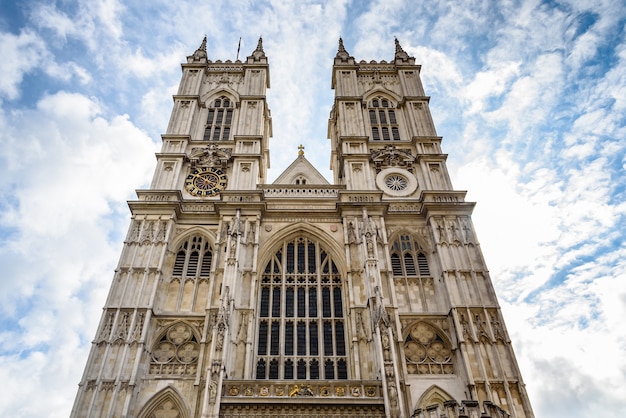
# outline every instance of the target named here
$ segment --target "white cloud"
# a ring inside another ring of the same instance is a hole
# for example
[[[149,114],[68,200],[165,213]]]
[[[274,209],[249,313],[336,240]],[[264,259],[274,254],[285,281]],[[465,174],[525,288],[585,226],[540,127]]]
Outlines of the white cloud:
[[[5,167],[0,186],[2,193],[16,189],[15,200],[3,212],[0,227],[12,231],[11,240],[2,242],[1,264],[9,267],[4,272],[6,280],[1,281],[0,305],[3,318],[16,320],[13,327],[3,328],[0,334],[0,379],[13,382],[5,390],[5,399],[0,406],[0,410],[11,411],[11,416],[61,416],[69,411],[75,393],[70,389],[76,386],[88,352],[88,346],[110,281],[129,216],[121,201],[133,197],[133,190],[147,181],[154,164],[153,157],[156,148],[150,139],[123,115],[104,120],[100,104],[82,95],[61,92],[40,99],[37,109],[4,114],[1,123],[1,142],[7,146],[0,149],[0,159]],[[27,401],[38,398],[36,404]]]
[[[444,146],[450,153],[449,165],[456,188],[469,190],[468,199],[477,201],[474,220],[537,416],[578,418],[603,412],[607,417],[624,415],[624,350],[626,339],[621,320],[626,314],[626,290],[622,279],[625,259],[623,224],[626,205],[623,200],[625,154],[626,62],[623,22],[625,11],[609,0],[560,2],[554,5],[537,0],[498,3],[477,0],[463,6],[445,1],[307,2],[262,2],[198,3],[157,0],[148,6],[134,2],[81,0],[73,6],[31,3],[31,23],[18,33],[0,35],[2,50],[0,97],[8,99],[0,116],[1,263],[5,280],[0,282],[0,309],[6,319],[0,332],[0,380],[14,382],[5,389],[0,411],[9,416],[67,416],[114,269],[129,215],[123,201],[149,179],[155,149],[146,132],[155,139],[165,130],[175,89],[180,78],[179,65],[208,34],[210,59],[234,60],[238,41],[242,37],[241,59],[252,52],[261,34],[271,67],[272,87],[268,93],[274,128],[271,179],[296,157],[298,143],[307,144],[306,155],[322,172],[328,165],[327,120],[333,93],[329,88],[332,62],[340,34],[357,60],[391,60],[394,34],[423,67],[422,77]],[[49,91],[48,97],[23,83],[24,75],[40,71],[75,93]],[[30,110],[15,102],[26,93],[39,105]]]
[[[23,79],[24,75],[36,68],[41,64],[42,60],[48,56],[44,42],[37,34],[30,30],[26,30],[17,35],[9,33],[0,33],[0,50],[2,50],[2,58],[0,61],[0,73],[3,75],[0,78],[0,97],[4,96],[10,99],[14,99],[18,97],[20,93],[18,88]]]
[[[469,113],[476,113],[488,110],[489,106],[488,101],[493,98],[497,98],[510,88],[511,81],[518,76],[521,63],[510,61],[508,62],[498,62],[493,66],[483,71],[476,73],[473,80],[462,89],[463,95],[469,106]]]

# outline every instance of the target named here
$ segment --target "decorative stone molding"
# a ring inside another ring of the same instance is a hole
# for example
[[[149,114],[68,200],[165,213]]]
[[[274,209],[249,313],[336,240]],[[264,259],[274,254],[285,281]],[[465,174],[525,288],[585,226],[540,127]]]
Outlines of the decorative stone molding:
[[[307,198],[337,198],[339,190],[335,188],[295,188],[281,186],[280,188],[264,188],[263,193],[266,198]]]
[[[318,381],[310,380],[300,381],[296,380],[290,381],[275,381],[225,380],[223,386],[222,397],[225,402],[229,402],[234,398],[280,398],[286,400],[291,398],[295,401],[299,398],[316,399],[320,398],[329,399],[340,399],[349,400],[357,398],[364,400],[377,401],[382,400],[382,385],[380,381]]]
[[[231,158],[232,150],[227,148],[220,148],[214,144],[210,144],[205,147],[197,147],[193,148],[187,157],[187,159],[190,163],[192,168],[201,167],[206,167],[213,168],[217,167],[222,169],[226,169],[228,162]]]
[[[265,418],[269,417],[282,418],[305,417],[315,417],[338,418],[355,417],[382,418],[386,417],[383,404],[368,405],[356,404],[333,404],[329,405],[305,404],[280,404],[243,403],[239,404],[222,404],[220,411],[220,416],[229,417],[246,417],[250,418],[261,417]]]
[[[391,212],[420,212],[421,208],[421,205],[417,204],[399,204],[393,203],[389,205],[388,211]]]
[[[409,149],[400,149],[393,145],[387,145],[384,149],[372,150],[370,151],[370,158],[379,172],[382,168],[391,167],[404,167],[410,170],[415,160],[415,158]]]
[[[387,195],[393,197],[403,197],[411,195],[417,190],[418,186],[417,180],[413,174],[405,169],[393,167],[389,167],[380,171],[376,177],[376,186]]]
[[[215,208],[214,204],[210,203],[198,203],[194,204],[183,204],[181,207],[182,211],[186,213],[192,213],[196,212],[205,213],[215,212]]]

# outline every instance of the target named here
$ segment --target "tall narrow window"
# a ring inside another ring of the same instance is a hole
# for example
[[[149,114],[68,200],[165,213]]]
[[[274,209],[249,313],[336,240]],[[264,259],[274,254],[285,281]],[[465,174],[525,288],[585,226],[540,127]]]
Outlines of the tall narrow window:
[[[368,112],[369,116],[369,120],[371,127],[371,139],[374,141],[381,141],[400,140],[400,136],[398,124],[393,104],[389,101],[387,99],[377,98],[370,103],[370,108]]]
[[[230,139],[230,133],[233,114],[233,110],[231,101],[223,96],[213,101],[213,107],[209,108],[203,141],[225,141]]]
[[[259,315],[256,357],[256,379],[348,379],[341,277],[334,261],[317,241],[302,237],[284,243],[271,259],[263,270],[259,292]]]
[[[208,277],[210,274],[212,258],[212,253],[210,245],[206,240],[199,236],[196,236],[189,239],[182,244],[176,254],[172,275],[176,277]]]
[[[390,254],[392,271],[395,277],[426,277],[430,276],[430,272],[426,255],[424,251],[410,235],[400,235],[392,245]]]

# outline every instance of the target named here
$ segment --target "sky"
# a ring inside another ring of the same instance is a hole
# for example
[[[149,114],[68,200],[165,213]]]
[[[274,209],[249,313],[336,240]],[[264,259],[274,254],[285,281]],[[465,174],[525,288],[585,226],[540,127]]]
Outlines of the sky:
[[[240,59],[252,54],[260,35],[270,64],[271,88],[267,94],[273,120],[270,180],[275,178],[296,158],[298,144],[304,144],[306,157],[330,180],[327,121],[332,104],[331,70],[340,35],[348,52],[358,60],[393,60],[395,36],[422,67],[421,76],[444,152],[455,189],[468,191],[467,200],[477,202],[473,219],[536,416],[553,418],[620,417],[626,416],[626,176],[626,5],[623,0],[519,1],[511,0],[251,1],[30,0],[0,2],[0,382],[0,417],[68,417],[129,224],[130,214],[126,201],[135,198],[135,190],[148,187],[181,74],[180,64],[197,49],[206,34],[209,59],[235,60],[241,37]]]

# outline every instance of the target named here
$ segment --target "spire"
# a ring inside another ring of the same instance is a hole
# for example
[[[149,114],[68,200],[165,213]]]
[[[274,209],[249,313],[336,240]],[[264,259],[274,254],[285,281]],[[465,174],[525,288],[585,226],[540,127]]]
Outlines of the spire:
[[[408,60],[414,57],[409,57],[409,55],[405,52],[400,44],[399,40],[395,37],[394,36],[395,46],[395,61],[408,62]]]
[[[255,62],[258,62],[262,60],[266,60],[266,56],[263,49],[262,41],[262,37],[259,37],[258,43],[256,48],[255,51],[253,51],[252,55],[248,57],[249,62],[251,60]]]
[[[395,51],[396,55],[400,53],[405,53],[405,52],[401,46],[399,41],[396,36],[395,38],[394,36],[395,46]]]
[[[187,57],[188,59],[188,63],[195,62],[206,62],[207,58],[207,38],[205,35],[199,48],[195,51],[193,55]]]
[[[340,52],[348,53],[347,52],[345,49],[342,37],[340,37],[339,40],[338,54]]]
[[[340,62],[344,62],[344,63],[351,59],[353,62],[354,58],[350,56],[348,52],[346,50],[343,43],[343,40],[340,36],[339,41],[338,51],[335,58],[335,63]]]
[[[259,37],[259,38],[255,52],[260,52],[264,54],[264,52],[262,44],[262,37]]]

